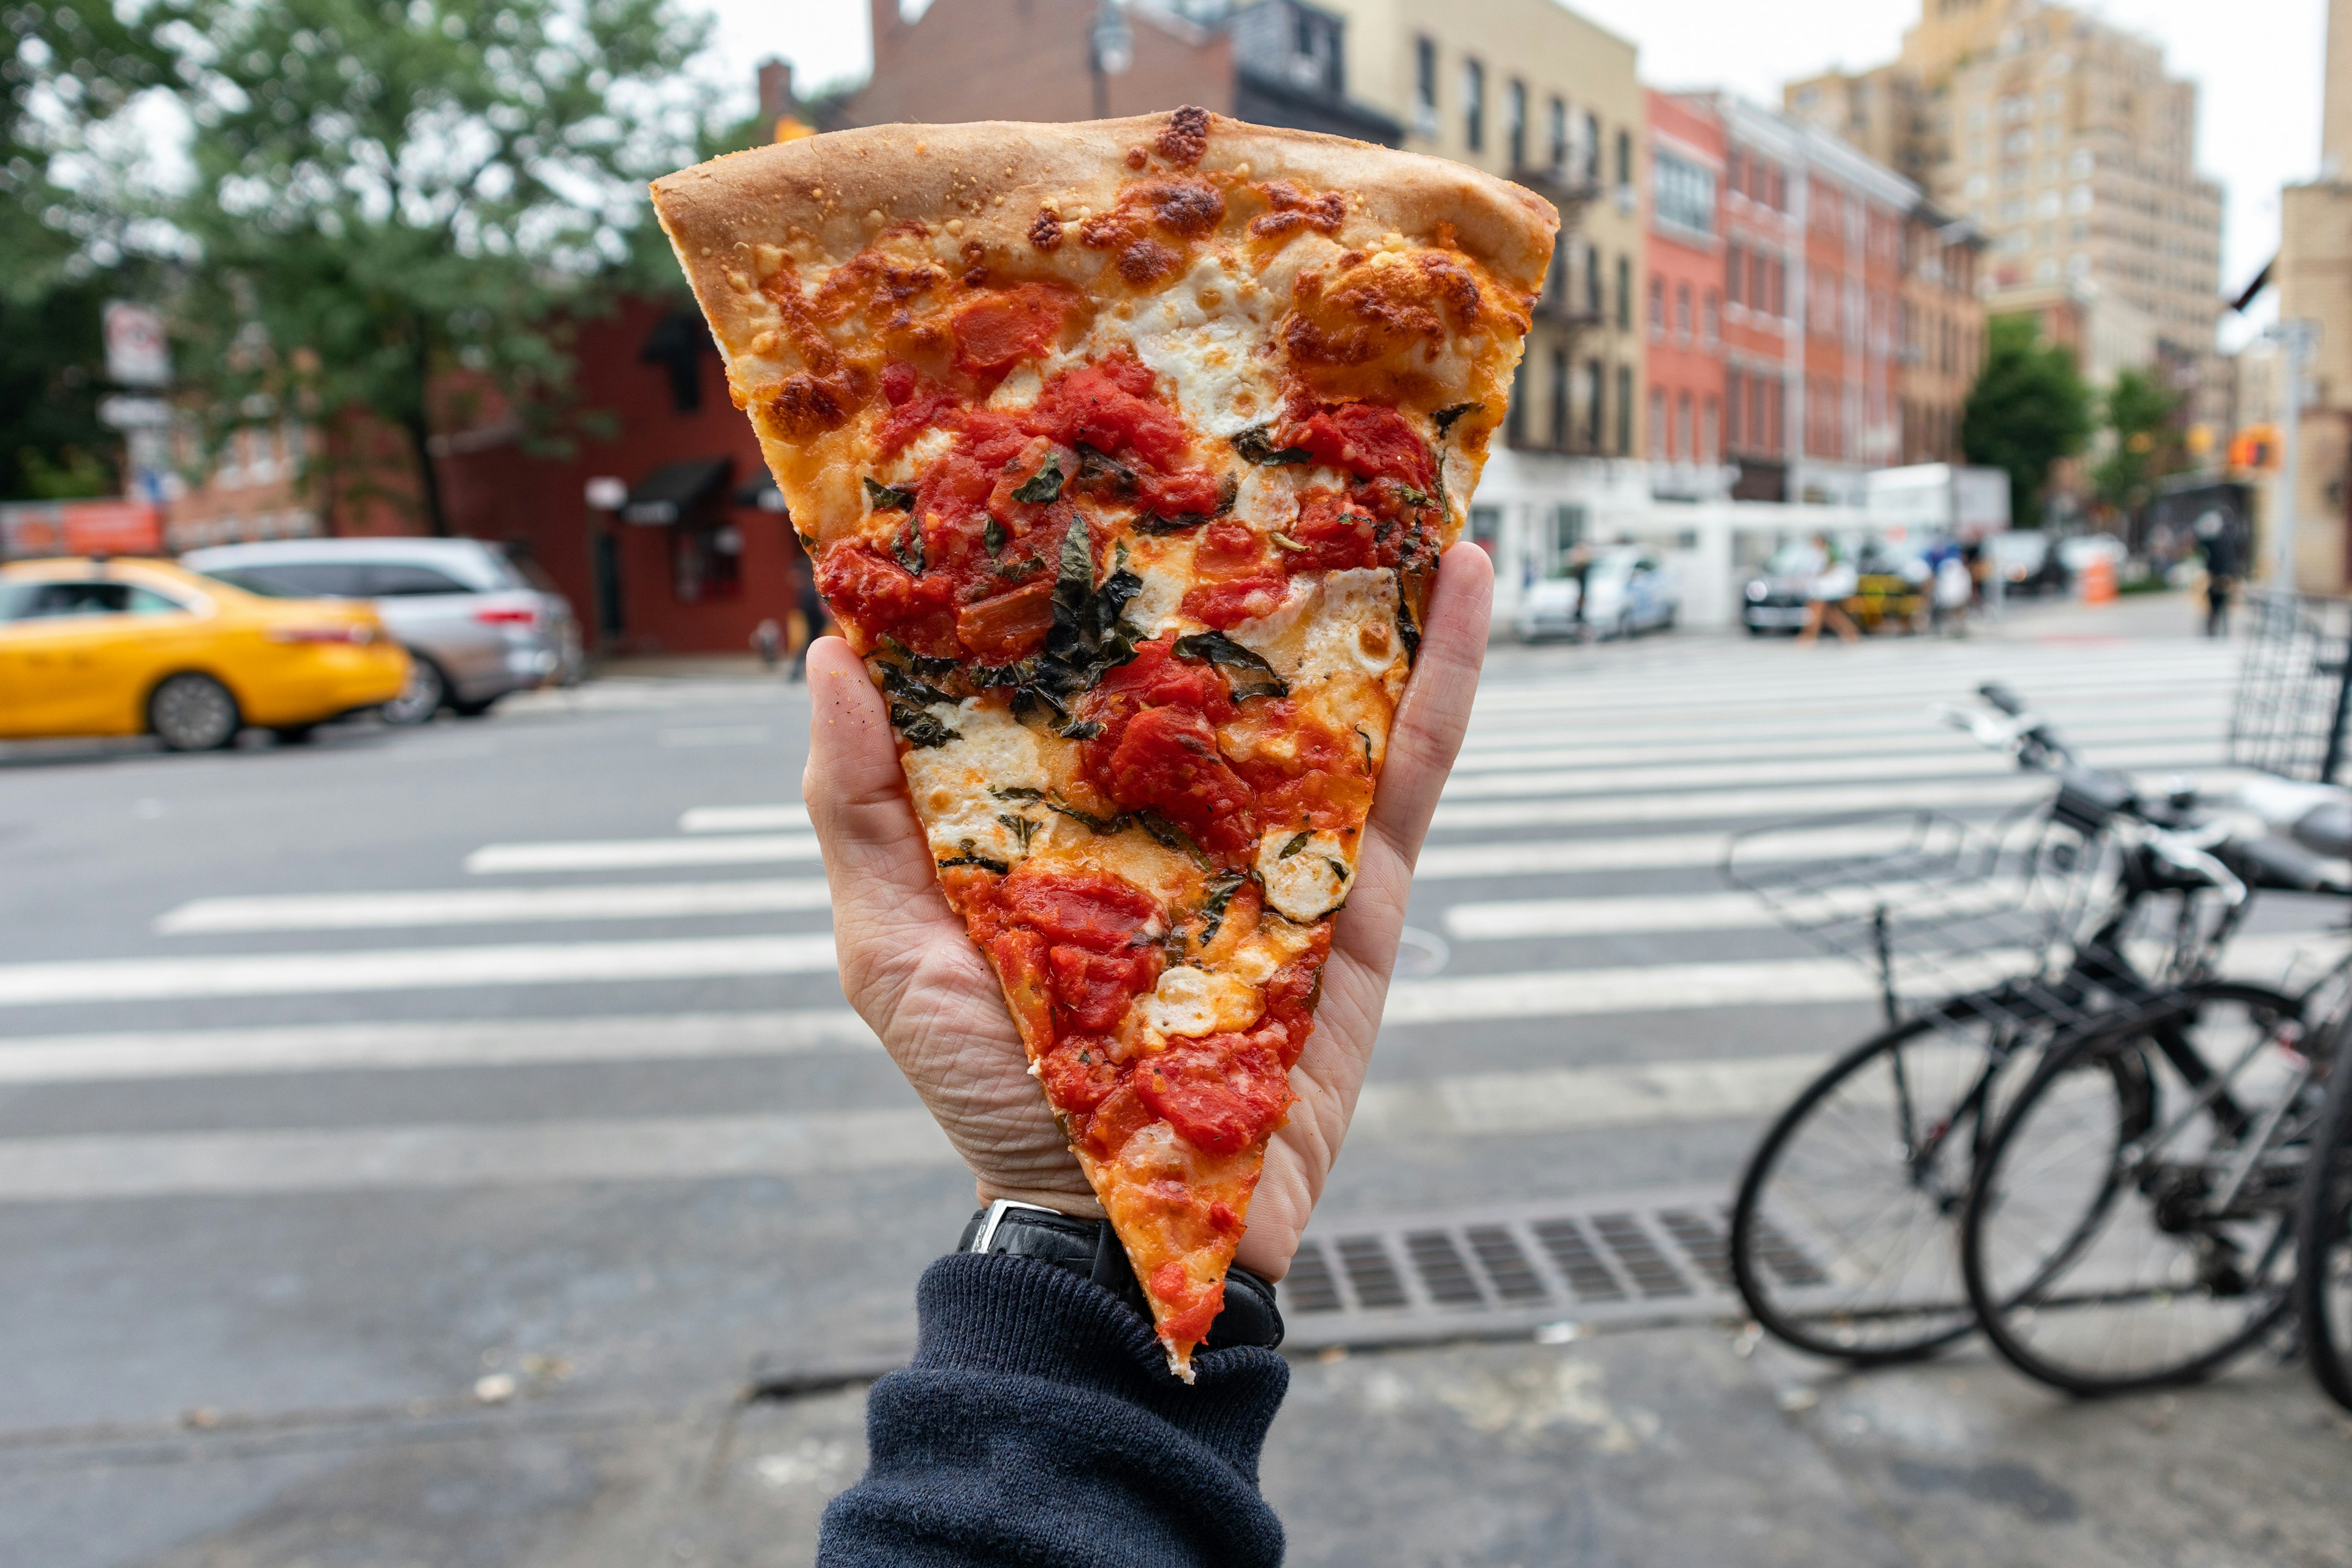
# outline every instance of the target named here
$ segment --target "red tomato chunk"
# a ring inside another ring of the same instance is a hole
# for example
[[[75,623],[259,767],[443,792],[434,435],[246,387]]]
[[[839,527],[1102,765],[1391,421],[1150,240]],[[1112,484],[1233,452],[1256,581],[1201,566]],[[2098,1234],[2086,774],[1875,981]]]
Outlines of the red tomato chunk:
[[[1402,416],[1388,406],[1351,402],[1315,413],[1295,426],[1288,436],[1289,444],[1304,447],[1319,462],[1369,479],[1385,476],[1398,479],[1426,493],[1434,489],[1434,468],[1426,445]]]
[[[985,295],[957,311],[950,322],[956,368],[975,374],[1003,371],[1024,360],[1040,357],[1053,348],[1063,329],[1067,302],[1063,291],[1046,285],[1030,285],[1016,289]]]
[[[1024,860],[1002,883],[998,896],[1006,911],[1057,944],[1071,944],[1103,953],[1125,947],[1158,910],[1155,901],[1141,889],[1118,877],[1097,872],[1055,871]]]
[[[1233,1154],[1263,1140],[1283,1122],[1293,1099],[1286,1073],[1276,1057],[1252,1036],[1224,1034],[1175,1041],[1138,1068],[1134,1086],[1145,1103],[1192,1147],[1213,1154]]]
[[[1099,1034],[1116,1028],[1133,997],[1154,985],[1166,959],[1159,948],[1148,946],[1107,955],[1071,944],[1052,947],[1049,956],[1061,1012],[1071,1029]]]
[[[1144,710],[1129,721],[1108,763],[1102,784],[1113,799],[1127,809],[1155,809],[1188,831],[1203,847],[1228,854],[1238,853],[1251,843],[1251,792],[1218,752],[1216,733],[1202,712],[1186,709],[1161,707]]]

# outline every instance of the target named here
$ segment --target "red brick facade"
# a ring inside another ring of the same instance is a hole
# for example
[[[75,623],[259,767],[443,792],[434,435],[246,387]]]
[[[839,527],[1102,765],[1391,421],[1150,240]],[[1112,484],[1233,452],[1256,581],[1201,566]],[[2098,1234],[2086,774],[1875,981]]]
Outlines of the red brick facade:
[[[1654,465],[1663,464],[1661,493],[1696,490],[1701,470],[1712,470],[1721,460],[1724,377],[1722,290],[1725,279],[1722,199],[1725,141],[1721,121],[1705,108],[1654,90],[1647,95],[1652,177],[1646,201],[1648,266],[1643,308],[1649,405],[1646,456]]]

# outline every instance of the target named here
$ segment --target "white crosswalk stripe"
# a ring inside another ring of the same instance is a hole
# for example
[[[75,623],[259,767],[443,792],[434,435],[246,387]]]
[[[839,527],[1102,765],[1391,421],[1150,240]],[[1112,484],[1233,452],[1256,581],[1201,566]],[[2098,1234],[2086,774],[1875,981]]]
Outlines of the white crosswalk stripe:
[[[1832,1045],[1871,1026],[1879,991],[1872,973],[1778,931],[1769,910],[1716,878],[1732,830],[1820,814],[1887,814],[1884,818],[1778,834],[1753,851],[1783,859],[1873,853],[1905,840],[1904,813],[1948,812],[1979,820],[2052,790],[1928,716],[1989,678],[2008,680],[2057,719],[2094,763],[2218,779],[2233,668],[2226,650],[2190,644],[2046,648],[2000,642],[1753,650],[1670,639],[1625,650],[1499,651],[1417,868],[1413,923],[1455,943],[1444,972],[1397,983],[1383,1021],[1402,1044],[1444,1042],[1447,1069],[1410,1081],[1376,1068],[1357,1115],[1358,1141],[1500,1137],[1767,1116],[1826,1059],[1818,1052],[1758,1054],[1732,1016],[1822,1017]],[[932,1121],[902,1093],[884,1106],[846,1087],[879,1046],[835,990],[828,895],[806,809],[795,800],[713,800],[601,838],[512,837],[451,858],[407,888],[326,887],[294,893],[223,887],[155,910],[149,948],[100,960],[0,963],[0,1086],[29,1088],[370,1073],[516,1074],[529,1070],[807,1058],[827,1085],[783,1112],[723,1115],[565,1115],[545,1120],[352,1127],[205,1127],[0,1139],[0,1203],[490,1187],[525,1183],[684,1181],[946,1165],[953,1157]],[[1665,1061],[1500,1064],[1480,1055],[1487,1038],[1576,1037],[1567,1021],[1622,1016],[1686,1020],[1687,1055]],[[767,690],[698,690],[660,742],[685,749],[762,743],[795,721]],[[528,703],[551,715],[662,708],[661,689],[618,683]],[[2231,967],[2271,977],[2315,942],[2292,933],[2245,939]],[[719,980],[760,1004],[733,1011],[713,999],[660,1011],[667,997]],[[427,1017],[396,1016],[395,998],[436,997]]]

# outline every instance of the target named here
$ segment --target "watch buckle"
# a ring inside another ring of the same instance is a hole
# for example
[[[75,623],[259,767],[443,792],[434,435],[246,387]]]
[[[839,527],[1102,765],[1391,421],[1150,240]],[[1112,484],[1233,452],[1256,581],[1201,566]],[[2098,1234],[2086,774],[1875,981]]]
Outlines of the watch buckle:
[[[983,1216],[981,1226],[969,1251],[977,1254],[989,1253],[995,1234],[1004,1217],[1013,1211],[1024,1211],[1059,1215],[1059,1212],[1044,1205],[1001,1198],[991,1202]]]

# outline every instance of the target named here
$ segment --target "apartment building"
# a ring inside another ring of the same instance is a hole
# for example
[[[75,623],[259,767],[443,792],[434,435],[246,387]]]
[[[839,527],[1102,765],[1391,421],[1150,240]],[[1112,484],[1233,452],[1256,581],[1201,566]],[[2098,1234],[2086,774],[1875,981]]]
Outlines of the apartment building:
[[[1644,200],[1648,234],[1643,309],[1647,394],[1645,453],[1652,493],[1663,500],[1719,499],[1728,489],[1722,456],[1724,388],[1723,291],[1727,279],[1722,213],[1726,167],[1724,127],[1706,108],[1653,89],[1647,95],[1649,175]]]
[[[1929,205],[1921,205],[1906,216],[1897,340],[1897,391],[1901,463],[1961,462],[1960,431],[1964,404],[1982,361],[1986,314],[1976,289],[1984,238],[1967,219],[1954,217]]]
[[[1818,77],[1789,85],[1784,98],[1790,111],[1913,174],[1939,205],[1973,220],[1990,242],[1982,285],[1996,314],[2009,291],[2069,285],[2078,296],[2110,295],[2151,319],[2163,349],[2156,363],[2173,368],[2201,418],[2220,418],[2224,400],[2212,350],[2220,292],[2221,187],[2195,172],[2196,86],[2168,75],[2157,46],[2081,11],[2032,0],[1927,0],[1920,22],[1907,32],[1898,61],[1873,72]]]

